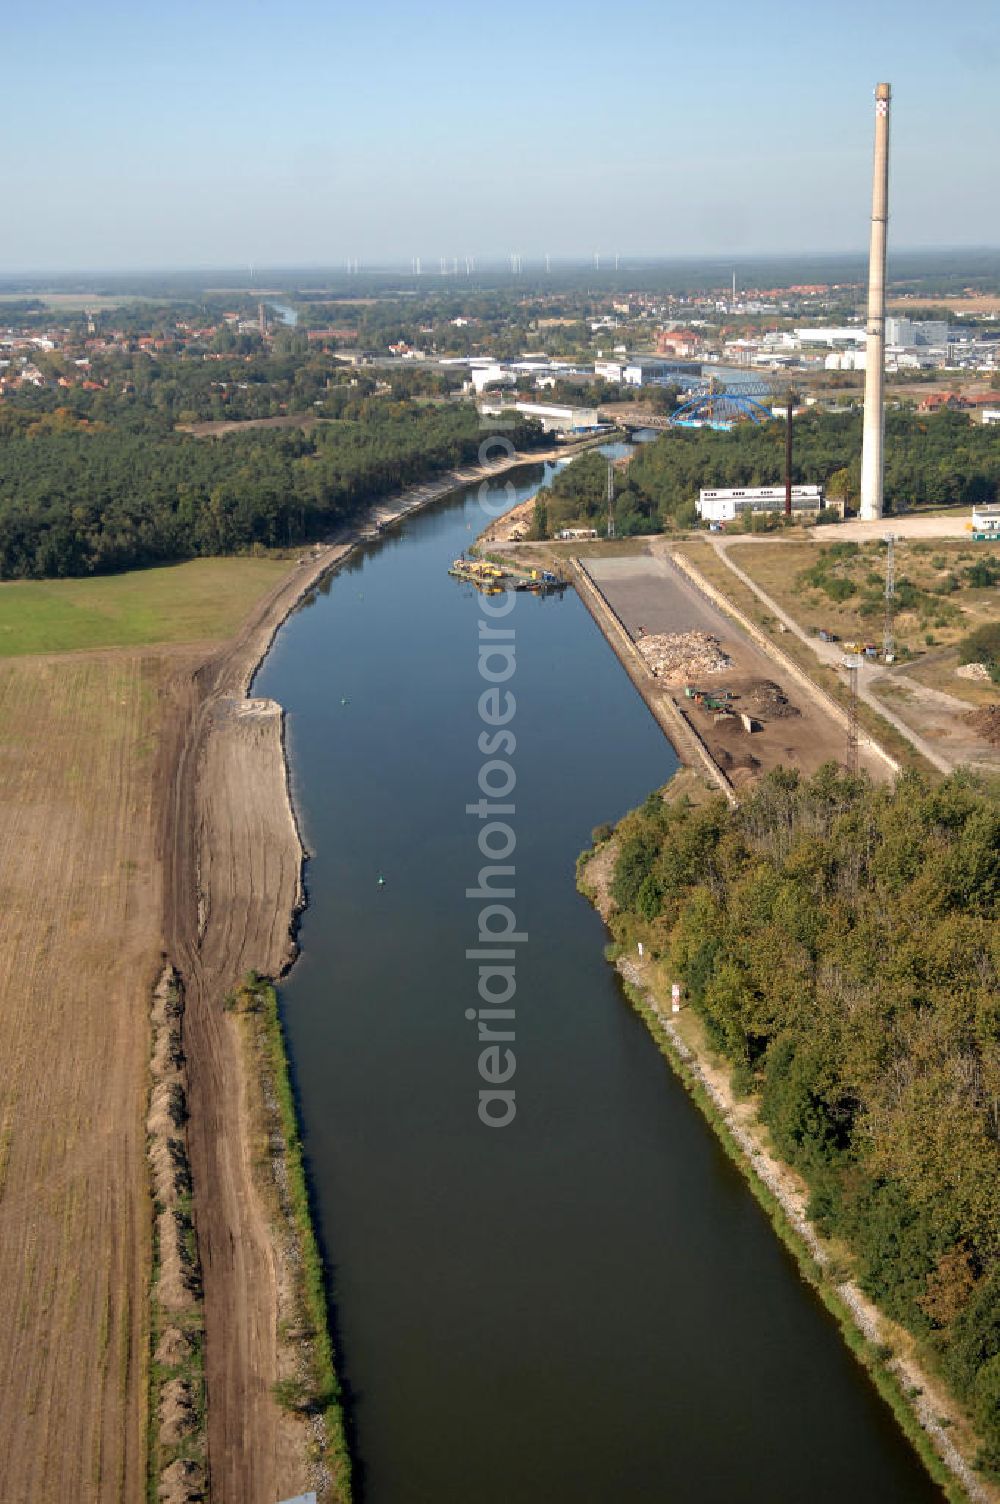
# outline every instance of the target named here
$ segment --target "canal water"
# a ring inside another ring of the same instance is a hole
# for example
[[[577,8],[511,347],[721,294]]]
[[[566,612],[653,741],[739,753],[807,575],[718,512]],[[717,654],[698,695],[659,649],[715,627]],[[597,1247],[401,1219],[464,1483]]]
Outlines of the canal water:
[[[884,1504],[940,1497],[747,1190],[630,1008],[601,952],[607,938],[600,919],[574,889],[574,862],[598,821],[614,820],[672,774],[675,757],[577,597],[515,597],[516,695],[514,910],[527,939],[517,952],[515,1121],[501,1130],[479,1122],[475,966],[464,954],[477,943],[478,820],[464,809],[480,797],[478,630],[483,601],[446,570],[485,522],[474,487],[411,519],[335,575],[282,629],[255,686],[287,707],[294,791],[311,855],[301,958],[281,991],[347,1392],[360,1499],[376,1504],[633,1504],[742,1504]],[[518,500],[538,486],[542,470],[518,471]]]

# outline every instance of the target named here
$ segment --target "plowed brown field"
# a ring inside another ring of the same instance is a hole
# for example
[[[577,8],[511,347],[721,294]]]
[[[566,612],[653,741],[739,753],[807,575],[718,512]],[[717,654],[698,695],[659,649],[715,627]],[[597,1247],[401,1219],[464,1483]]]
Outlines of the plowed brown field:
[[[65,658],[0,661],[0,1393],[0,1496],[5,1504],[138,1499],[143,1493],[149,1215],[143,1131],[150,989],[159,961],[160,891],[153,855],[152,772],[160,686],[176,660],[132,653],[103,653]]]

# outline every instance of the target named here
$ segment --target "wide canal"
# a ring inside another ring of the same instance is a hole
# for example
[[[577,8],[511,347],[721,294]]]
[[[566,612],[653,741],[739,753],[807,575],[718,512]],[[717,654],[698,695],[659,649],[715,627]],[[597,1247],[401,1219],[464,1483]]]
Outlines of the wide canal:
[[[311,856],[301,958],[281,991],[347,1390],[359,1497],[372,1504],[605,1504],[662,1500],[677,1504],[891,1504],[940,1498],[742,1181],[629,1006],[602,955],[606,931],[574,886],[574,862],[598,822],[615,819],[671,776],[677,760],[577,597],[515,597],[513,690],[515,897],[508,901],[528,939],[516,949],[516,1120],[503,1130],[480,1124],[475,1008],[478,902],[464,896],[478,882],[480,820],[465,809],[480,798],[478,633],[484,601],[446,570],[485,523],[476,487],[416,516],[353,560],[285,624],[255,686],[287,707],[294,790]],[[542,470],[518,471],[518,500],[537,486]]]

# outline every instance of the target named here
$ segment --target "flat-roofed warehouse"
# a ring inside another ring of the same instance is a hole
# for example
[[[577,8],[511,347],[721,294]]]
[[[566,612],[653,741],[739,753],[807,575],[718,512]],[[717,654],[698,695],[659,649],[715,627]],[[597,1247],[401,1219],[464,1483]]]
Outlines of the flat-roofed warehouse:
[[[700,489],[697,512],[704,521],[715,522],[731,521],[744,512],[773,513],[782,511],[785,503],[785,486],[727,489]],[[824,506],[823,486],[817,485],[793,485],[791,492],[792,511],[800,513],[817,512]]]
[[[971,528],[975,538],[987,538],[1000,540],[1000,505],[994,504],[979,504],[973,506],[972,513]]]
[[[539,420],[545,432],[583,432],[594,431],[607,426],[602,424],[596,408],[557,405],[520,400],[508,404],[493,398],[485,398],[477,405],[481,415],[501,415],[511,407],[528,418]]]

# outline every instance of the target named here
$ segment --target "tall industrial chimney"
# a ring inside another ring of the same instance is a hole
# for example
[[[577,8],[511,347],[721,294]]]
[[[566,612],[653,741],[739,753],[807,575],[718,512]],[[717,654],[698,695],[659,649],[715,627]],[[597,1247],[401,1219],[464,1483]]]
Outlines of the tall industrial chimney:
[[[876,88],[872,215],[871,226],[867,323],[864,419],[861,479],[860,516],[864,519],[879,519],[883,514],[884,444],[884,358],[886,244],[888,212],[888,174],[890,87],[889,83],[879,83]]]

